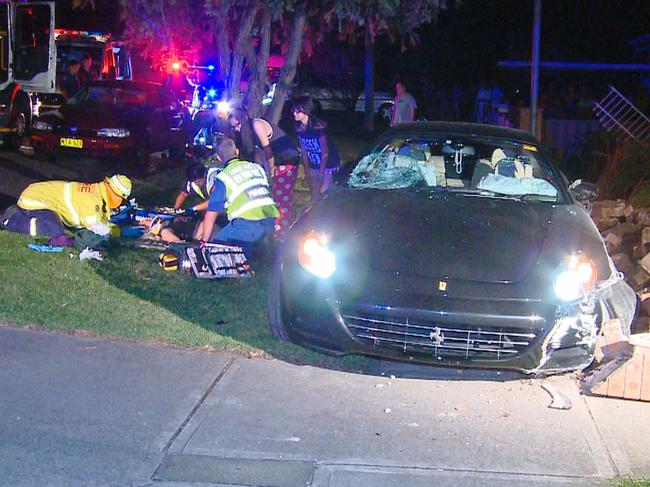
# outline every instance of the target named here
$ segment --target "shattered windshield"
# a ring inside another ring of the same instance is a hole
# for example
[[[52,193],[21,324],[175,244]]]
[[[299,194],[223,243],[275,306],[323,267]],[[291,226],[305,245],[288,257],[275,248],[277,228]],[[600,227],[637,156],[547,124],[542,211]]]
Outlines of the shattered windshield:
[[[348,187],[359,189],[406,190],[430,190],[443,189],[488,196],[506,196],[554,202],[558,201],[560,183],[536,146],[509,141],[462,136],[448,137],[425,137],[399,138],[394,136],[382,140],[366,155],[359,161],[349,177]]]

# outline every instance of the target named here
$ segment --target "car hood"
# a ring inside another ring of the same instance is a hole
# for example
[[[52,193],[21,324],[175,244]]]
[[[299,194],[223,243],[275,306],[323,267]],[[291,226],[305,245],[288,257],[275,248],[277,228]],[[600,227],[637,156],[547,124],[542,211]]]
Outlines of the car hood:
[[[114,128],[129,127],[139,124],[144,112],[140,109],[122,109],[90,106],[84,107],[75,107],[63,105],[60,109],[53,111],[44,113],[40,118],[49,123],[59,124],[63,123],[91,129],[110,127]]]
[[[554,211],[555,205],[465,195],[447,191],[438,193],[338,189],[319,202],[299,225],[330,233],[333,247],[338,246],[352,267],[355,262],[366,261],[369,269],[409,276],[453,279],[486,282],[516,282],[524,279],[535,265],[546,238]]]

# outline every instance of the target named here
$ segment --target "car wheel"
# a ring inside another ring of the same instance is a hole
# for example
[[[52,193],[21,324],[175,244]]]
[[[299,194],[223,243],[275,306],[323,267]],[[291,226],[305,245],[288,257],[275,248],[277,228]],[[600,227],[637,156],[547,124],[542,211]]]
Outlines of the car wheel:
[[[16,108],[16,110],[12,113],[9,127],[13,130],[10,143],[15,147],[19,147],[23,142],[24,137],[28,134],[31,115],[25,108]]]
[[[284,341],[289,339],[284,321],[284,317],[282,301],[281,280],[281,258],[277,257],[273,270],[268,291],[267,309],[269,326],[274,337]]]
[[[392,117],[392,113],[393,109],[391,104],[383,104],[379,107],[378,112],[379,118],[384,121],[388,122],[390,121]]]

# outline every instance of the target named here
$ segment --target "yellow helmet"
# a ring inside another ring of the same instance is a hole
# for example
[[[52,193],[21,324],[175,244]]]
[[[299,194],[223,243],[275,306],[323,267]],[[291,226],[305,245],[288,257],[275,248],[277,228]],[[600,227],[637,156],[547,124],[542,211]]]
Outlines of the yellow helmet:
[[[128,198],[131,192],[132,188],[132,183],[129,177],[121,174],[116,174],[106,178],[106,182],[113,192],[118,196],[124,199]]]

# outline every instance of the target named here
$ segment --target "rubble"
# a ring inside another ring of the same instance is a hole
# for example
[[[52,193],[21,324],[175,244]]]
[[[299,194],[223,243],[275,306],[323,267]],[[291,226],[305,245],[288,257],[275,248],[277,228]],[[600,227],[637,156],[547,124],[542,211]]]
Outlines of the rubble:
[[[604,200],[596,201],[592,204],[591,215],[602,235],[615,267],[624,274],[626,282],[636,291],[642,304],[638,318],[631,328],[635,332],[647,332],[650,314],[650,209],[636,209],[624,200]]]
[[[623,200],[604,200],[593,203],[591,215],[602,235],[616,269],[624,274],[625,281],[636,291],[640,305],[635,320],[632,324],[630,335],[624,330],[619,320],[610,320],[604,323],[596,344],[595,367],[584,375],[582,385],[583,392],[593,395],[635,400],[650,401],[650,335],[649,331],[650,317],[650,209],[635,209]]]

